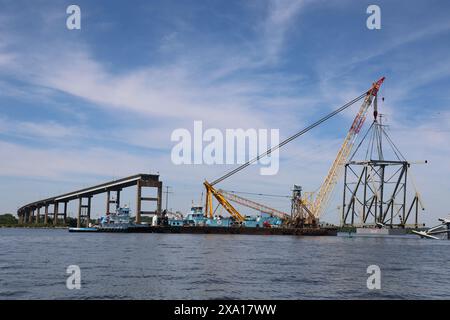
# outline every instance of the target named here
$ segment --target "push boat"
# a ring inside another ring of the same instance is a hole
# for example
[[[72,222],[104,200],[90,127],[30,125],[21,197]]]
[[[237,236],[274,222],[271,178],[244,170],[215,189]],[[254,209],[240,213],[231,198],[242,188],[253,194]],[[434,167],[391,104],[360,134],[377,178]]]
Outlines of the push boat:
[[[118,208],[114,213],[107,214],[99,219],[99,225],[91,225],[91,223],[88,227],[80,228],[69,228],[69,232],[128,232],[139,231],[135,229],[141,229],[148,228],[148,225],[144,224],[137,224],[133,222],[130,216],[130,210],[127,206]]]

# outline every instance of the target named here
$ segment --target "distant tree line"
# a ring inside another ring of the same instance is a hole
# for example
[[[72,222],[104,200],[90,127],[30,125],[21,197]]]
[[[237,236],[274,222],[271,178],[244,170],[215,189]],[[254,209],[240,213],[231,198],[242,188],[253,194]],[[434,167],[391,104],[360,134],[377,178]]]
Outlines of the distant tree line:
[[[19,221],[13,214],[9,213],[3,213],[5,214],[0,214],[0,226],[10,226],[12,227],[17,226],[22,226],[20,225],[19,225]],[[25,226],[29,226],[30,227],[34,226],[39,227],[52,227],[53,225],[53,219],[50,217],[48,217],[47,222],[47,224],[44,224],[44,218],[42,215],[41,218],[40,223],[36,224],[34,222],[30,224],[26,222]],[[77,225],[77,218],[67,217],[66,220],[66,225],[69,227],[76,227]]]
[[[10,213],[0,214],[0,225],[14,225],[18,224],[18,219],[12,214]]]

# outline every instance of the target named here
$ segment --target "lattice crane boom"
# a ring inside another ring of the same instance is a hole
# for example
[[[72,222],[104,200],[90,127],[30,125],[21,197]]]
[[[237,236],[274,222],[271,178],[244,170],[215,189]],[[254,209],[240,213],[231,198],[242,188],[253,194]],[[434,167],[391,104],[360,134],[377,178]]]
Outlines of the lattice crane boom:
[[[217,190],[226,198],[229,200],[250,208],[269,214],[272,214],[282,219],[288,219],[290,215],[286,213],[276,209],[272,208],[260,203],[256,202],[226,191],[221,189]]]
[[[204,185],[206,189],[206,214],[209,218],[213,218],[212,201],[213,195],[216,199],[227,211],[237,222],[241,222],[245,221],[245,217],[241,215],[227,199],[217,190],[209,183],[206,181],[204,181]]]
[[[342,169],[349,156],[359,132],[365,120],[367,112],[374,98],[376,97],[380,87],[386,77],[382,77],[376,82],[372,86],[367,92],[367,94],[356,116],[338,153],[325,179],[317,193],[311,210],[316,218],[319,218],[325,209],[334,188],[342,172]],[[375,110],[374,113],[378,111]]]

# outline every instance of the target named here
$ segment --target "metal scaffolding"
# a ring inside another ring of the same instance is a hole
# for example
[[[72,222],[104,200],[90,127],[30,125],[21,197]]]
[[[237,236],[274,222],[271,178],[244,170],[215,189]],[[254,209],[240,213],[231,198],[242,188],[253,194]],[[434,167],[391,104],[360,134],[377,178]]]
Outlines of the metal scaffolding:
[[[349,160],[345,165],[343,198],[341,216],[341,226],[365,226],[369,225],[394,227],[419,226],[418,216],[420,200],[418,192],[415,191],[408,205],[408,198],[411,198],[407,189],[410,164],[403,156],[387,133],[385,127],[375,113],[375,119]],[[353,160],[357,155],[361,155],[363,151],[365,155],[363,160]],[[412,215],[414,211],[414,223],[408,223]],[[366,144],[366,148],[361,147]]]

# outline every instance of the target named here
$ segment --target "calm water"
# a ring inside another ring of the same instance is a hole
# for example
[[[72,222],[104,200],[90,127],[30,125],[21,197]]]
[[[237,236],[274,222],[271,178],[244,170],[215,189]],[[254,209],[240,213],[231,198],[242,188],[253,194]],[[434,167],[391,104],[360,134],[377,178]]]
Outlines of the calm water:
[[[378,238],[305,237],[285,236],[208,235],[138,234],[72,234],[65,230],[21,229],[0,229],[0,299],[162,299],[225,299],[232,298],[255,299],[325,299],[329,298],[384,299],[450,299],[450,241],[432,241],[415,238],[392,239]],[[382,273],[381,290],[368,290],[366,286],[366,267],[372,264],[379,265]],[[67,277],[66,267],[75,264],[81,267],[82,288],[78,290],[68,290],[65,285]]]

